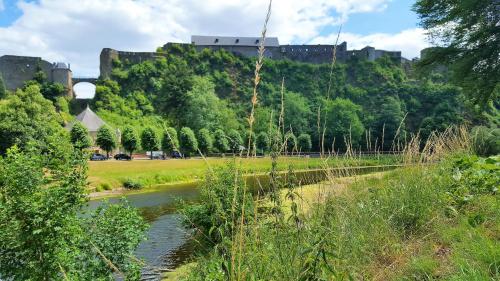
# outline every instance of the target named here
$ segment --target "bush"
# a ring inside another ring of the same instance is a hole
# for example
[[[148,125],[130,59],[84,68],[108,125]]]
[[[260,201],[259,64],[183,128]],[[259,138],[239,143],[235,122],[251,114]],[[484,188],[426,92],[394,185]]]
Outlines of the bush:
[[[229,142],[229,146],[233,153],[236,153],[240,151],[240,146],[242,146],[243,142],[242,138],[238,131],[234,130],[230,130],[227,135],[227,138]]]
[[[135,181],[131,179],[126,179],[123,183],[124,188],[131,189],[141,189],[143,186],[141,182]]]
[[[214,146],[217,150],[219,153],[223,153],[227,152],[230,148],[229,147],[229,143],[225,133],[221,129],[217,129],[214,133]]]
[[[479,155],[484,156],[495,155],[500,154],[500,129],[496,128],[494,129],[483,126],[479,126],[472,129],[473,143],[473,147],[475,152]]]
[[[102,190],[111,190],[112,188],[110,184],[108,183],[100,183],[99,186]]]

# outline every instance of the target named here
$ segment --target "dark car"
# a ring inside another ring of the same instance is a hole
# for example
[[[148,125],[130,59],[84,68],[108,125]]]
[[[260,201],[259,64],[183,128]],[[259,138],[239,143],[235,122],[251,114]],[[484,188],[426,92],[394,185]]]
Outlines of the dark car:
[[[176,151],[173,151],[171,154],[171,158],[178,159],[184,158],[183,157],[183,156],[180,152]]]
[[[114,159],[119,160],[131,160],[131,157],[128,155],[123,153],[119,153],[119,154],[114,155]]]
[[[94,153],[90,158],[91,161],[100,161],[107,160],[107,157],[105,155],[97,153]]]

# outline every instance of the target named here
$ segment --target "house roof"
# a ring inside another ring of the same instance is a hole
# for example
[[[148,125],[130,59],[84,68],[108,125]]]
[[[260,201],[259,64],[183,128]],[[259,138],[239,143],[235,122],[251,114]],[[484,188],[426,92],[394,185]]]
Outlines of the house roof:
[[[77,114],[76,120],[80,121],[88,130],[90,132],[97,132],[100,127],[106,124],[105,123],[105,122],[91,110],[89,106],[87,106],[85,110],[78,115]]]
[[[253,46],[258,47],[260,44],[261,37],[243,37],[221,36],[207,36],[193,35],[191,37],[191,41],[194,45],[205,46]],[[266,47],[279,47],[279,42],[277,37],[266,37],[264,45]]]

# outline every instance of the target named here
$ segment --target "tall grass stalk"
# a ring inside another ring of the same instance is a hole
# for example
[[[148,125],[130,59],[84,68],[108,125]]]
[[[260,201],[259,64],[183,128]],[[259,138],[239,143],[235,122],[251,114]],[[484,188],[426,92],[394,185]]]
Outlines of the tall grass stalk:
[[[255,120],[254,114],[256,106],[258,102],[258,93],[257,89],[261,78],[260,75],[260,69],[262,69],[265,50],[265,42],[267,29],[267,25],[271,15],[272,0],[270,0],[268,5],[267,12],[261,34],[261,38],[259,44],[258,52],[258,56],[254,73],[254,82],[253,93],[251,101],[251,111],[248,119],[249,127],[247,157],[251,156],[250,151],[251,144],[252,142],[253,124]]]

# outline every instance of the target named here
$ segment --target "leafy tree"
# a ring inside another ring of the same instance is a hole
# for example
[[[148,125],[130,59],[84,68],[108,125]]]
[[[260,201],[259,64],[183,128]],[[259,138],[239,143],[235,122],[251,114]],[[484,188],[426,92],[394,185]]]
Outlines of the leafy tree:
[[[261,132],[257,135],[256,140],[256,147],[263,153],[267,152],[269,149],[270,143],[268,135],[266,132]]]
[[[6,97],[6,87],[3,79],[1,73],[0,76],[0,99],[2,99]]]
[[[42,154],[52,155],[46,158],[52,161],[58,157],[62,156],[56,148],[65,145],[70,146],[69,135],[62,126],[62,120],[51,102],[43,98],[38,85],[31,85],[23,90],[18,90],[7,96],[0,104],[0,154],[4,154],[10,146],[17,145],[22,151],[29,144],[40,150]]]
[[[297,150],[297,137],[291,132],[289,132],[285,134],[286,146],[287,152],[292,152],[295,150]]]
[[[132,158],[132,153],[139,148],[139,140],[136,132],[132,127],[128,126],[126,126],[122,134],[121,141],[121,142],[124,149],[129,152],[130,157]]]
[[[192,70],[190,66],[188,66],[187,62],[178,57],[171,57],[171,61],[165,65],[165,70],[162,76],[163,83],[159,94],[156,99],[157,110],[161,113],[175,118],[182,115],[187,105],[187,92],[193,87],[193,81]]]
[[[82,217],[87,200],[85,189],[87,181],[86,172],[86,161],[80,151],[73,156],[71,162],[65,162],[56,169],[47,168],[45,156],[30,147],[25,153],[14,147],[7,152],[5,157],[0,159],[0,238],[0,276],[5,280],[115,280],[114,270],[109,266],[110,262],[123,273],[128,280],[139,280],[141,266],[133,255],[136,247],[143,238],[146,225],[137,210],[124,205],[104,205],[87,217]]]
[[[223,153],[227,152],[230,149],[228,140],[226,135],[223,130],[219,129],[217,129],[214,133],[214,147],[219,151],[217,152]]]
[[[105,125],[103,125],[98,129],[96,139],[96,143],[99,147],[105,151],[108,158],[109,158],[109,152],[116,148],[117,145],[115,136],[112,130],[109,126]]]
[[[192,128],[193,130],[198,131],[203,128],[211,129],[212,130],[219,126],[219,124],[223,124],[222,115],[225,106],[215,94],[215,87],[212,81],[207,77],[203,77],[195,76],[193,79],[193,85],[191,90],[186,93],[186,105],[181,112],[179,112],[178,117],[180,121],[180,125]]]
[[[64,96],[67,92],[63,84],[59,83],[52,83],[46,82],[42,84],[41,88],[41,92],[44,97],[52,101],[55,101],[57,97]]]
[[[241,136],[239,132],[235,130],[230,130],[227,135],[227,137],[229,144],[230,149],[235,153],[240,151],[240,146],[244,145],[243,144],[243,141]]]
[[[287,92],[285,96],[284,103],[284,122],[285,130],[289,130],[290,128],[295,132],[309,132],[309,120],[312,114],[309,108],[309,106],[306,98],[301,95],[297,93],[291,92]]]
[[[92,144],[87,128],[81,123],[78,121],[76,121],[71,129],[70,134],[70,139],[74,147],[78,149],[82,150],[91,146]]]
[[[150,158],[152,161],[153,157],[153,151],[158,150],[159,148],[159,143],[158,138],[155,131],[150,127],[147,127],[142,131],[141,136],[141,144],[143,149],[150,152]]]
[[[302,135],[301,133],[297,139],[297,144],[299,151],[304,152],[309,152],[312,148],[312,144],[310,135],[308,134],[303,133]]]
[[[382,103],[378,107],[379,109],[375,116],[375,120],[372,128],[374,137],[378,138],[380,146],[383,144],[382,150],[396,149],[396,145],[399,140],[401,140],[405,133],[405,125],[403,122],[404,114],[401,108],[401,102],[395,98],[387,95],[382,101]]]
[[[326,108],[326,121],[327,123],[325,135],[325,149],[329,149],[333,146],[335,150],[339,148],[342,149],[346,149],[346,145],[350,143],[355,147],[359,144],[364,130],[364,127],[358,115],[361,110],[360,106],[355,104],[348,99],[336,98],[336,99],[326,102],[325,106]]]
[[[435,44],[440,47],[428,50],[419,65],[428,66],[437,63],[447,65],[452,69],[454,81],[464,88],[465,92],[476,101],[483,104],[490,100],[495,101],[500,95],[500,65],[498,61],[500,41],[498,21],[500,21],[498,1],[494,0],[477,1],[473,0],[418,0],[414,6],[414,10],[419,14],[422,26],[427,30]]]
[[[210,152],[212,152],[211,151],[213,147],[213,139],[208,129],[202,128],[204,129],[200,129],[198,133],[198,138],[199,148],[201,151],[201,152],[206,154]]]
[[[193,131],[189,128],[187,127],[183,127],[180,131],[179,142],[180,140],[180,146],[183,153],[184,154],[189,158],[192,153],[196,153],[198,150],[198,142]]]
[[[163,135],[162,142],[162,147],[163,151],[171,154],[172,152],[180,150],[179,145],[179,141],[177,133],[178,132],[174,129],[176,128],[168,127],[165,131]]]

